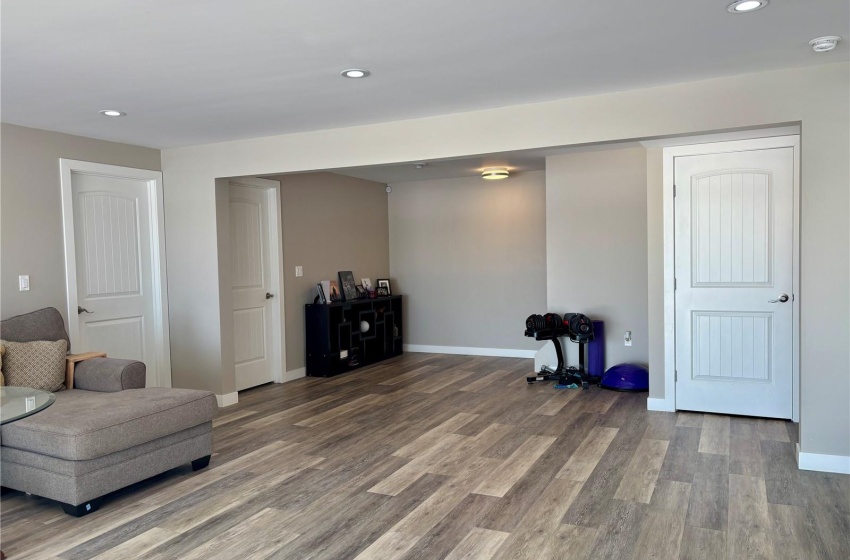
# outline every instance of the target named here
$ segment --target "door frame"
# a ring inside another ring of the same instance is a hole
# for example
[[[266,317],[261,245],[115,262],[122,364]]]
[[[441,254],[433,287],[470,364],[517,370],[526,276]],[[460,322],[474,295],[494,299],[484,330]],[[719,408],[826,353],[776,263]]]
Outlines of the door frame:
[[[233,185],[264,190],[268,199],[269,209],[268,221],[270,246],[269,251],[270,256],[271,288],[277,295],[279,305],[272,305],[272,320],[273,328],[277,334],[273,334],[272,339],[278,342],[271,350],[272,380],[276,383],[283,383],[285,380],[286,351],[285,324],[285,310],[283,256],[281,192],[280,181],[250,177],[237,177],[228,179],[228,206],[230,202],[229,187]],[[233,309],[227,311],[232,315]],[[232,339],[229,344],[234,344]]]
[[[64,237],[64,254],[65,258],[68,329],[72,347],[80,343],[79,324],[77,320],[78,299],[72,181],[73,174],[140,180],[146,181],[149,212],[152,280],[154,305],[153,310],[155,357],[157,364],[157,387],[172,387],[170,353],[164,219],[164,204],[162,172],[60,158],[60,172]]]
[[[794,164],[793,185],[792,296],[792,420],[798,423],[800,419],[800,342],[799,331],[801,292],[800,287],[800,135],[791,135],[742,140],[667,147],[663,148],[663,225],[664,247],[664,312],[663,316],[665,397],[656,409],[676,411],[676,368],[675,279],[675,210],[674,199],[675,157],[791,147],[793,151]]]

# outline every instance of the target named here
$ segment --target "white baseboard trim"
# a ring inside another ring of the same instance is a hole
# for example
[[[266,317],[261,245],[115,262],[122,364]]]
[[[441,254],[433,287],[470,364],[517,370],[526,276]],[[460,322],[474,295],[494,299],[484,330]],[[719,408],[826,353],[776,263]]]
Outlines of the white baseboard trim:
[[[282,382],[285,383],[297,379],[302,378],[306,376],[306,367],[302,367],[284,372],[284,374]]]
[[[647,397],[647,410],[656,411],[675,412],[675,407],[673,402],[671,399],[663,398],[655,398]]]
[[[238,403],[238,392],[232,392],[232,393],[221,395],[216,394],[215,396],[217,401],[218,407],[222,408],[233,405]]]
[[[459,355],[524,358],[534,358],[537,351],[533,350],[490,348],[439,346],[407,344],[402,346],[405,352],[420,353],[454,354]]]
[[[831,455],[801,452],[799,442],[796,446],[798,459],[798,468],[804,470],[844,474],[850,474],[850,456]]]

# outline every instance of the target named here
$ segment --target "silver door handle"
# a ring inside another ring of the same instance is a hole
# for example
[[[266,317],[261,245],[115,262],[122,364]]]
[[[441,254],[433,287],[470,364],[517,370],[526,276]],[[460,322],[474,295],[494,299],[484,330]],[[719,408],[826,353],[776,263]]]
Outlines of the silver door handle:
[[[92,314],[94,313],[80,306],[78,306],[78,315],[83,313]]]
[[[768,300],[768,303],[784,303],[788,301],[789,301],[789,297],[787,294],[783,294],[777,299]]]
[[[265,299],[270,299],[274,297],[274,295],[268,292],[265,295]]]

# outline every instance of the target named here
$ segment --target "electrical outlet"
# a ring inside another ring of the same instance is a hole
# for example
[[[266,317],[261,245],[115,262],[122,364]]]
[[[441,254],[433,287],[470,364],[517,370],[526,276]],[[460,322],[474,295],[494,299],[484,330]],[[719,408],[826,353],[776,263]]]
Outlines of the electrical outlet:
[[[19,291],[29,291],[30,289],[29,275],[19,275]]]
[[[295,276],[298,277],[303,277],[303,266],[296,266],[295,269]]]
[[[624,342],[625,346],[629,347],[632,346],[632,331],[625,331]]]

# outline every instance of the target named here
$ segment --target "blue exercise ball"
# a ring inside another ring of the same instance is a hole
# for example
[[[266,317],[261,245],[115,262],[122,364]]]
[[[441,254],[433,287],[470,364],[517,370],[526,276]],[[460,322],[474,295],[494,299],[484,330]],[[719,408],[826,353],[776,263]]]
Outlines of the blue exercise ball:
[[[639,364],[627,363],[616,365],[608,369],[602,377],[600,384],[602,388],[616,391],[635,392],[647,392],[649,389],[649,373],[647,368]]]

